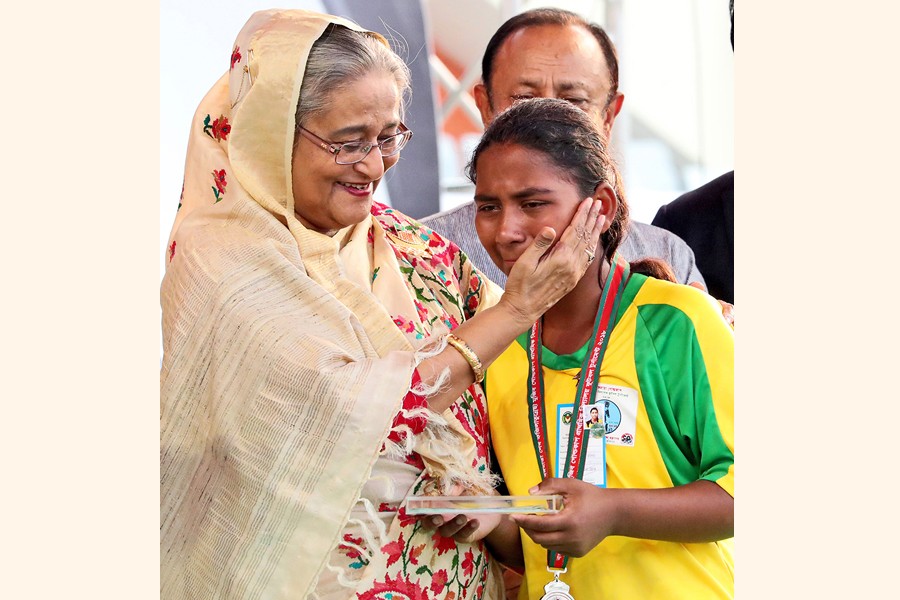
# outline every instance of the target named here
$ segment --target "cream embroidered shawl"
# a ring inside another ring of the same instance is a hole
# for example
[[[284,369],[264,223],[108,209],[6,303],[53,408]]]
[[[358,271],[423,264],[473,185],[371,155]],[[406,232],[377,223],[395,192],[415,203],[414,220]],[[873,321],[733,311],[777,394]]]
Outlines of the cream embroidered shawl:
[[[167,270],[162,287],[164,354],[161,376],[161,598],[304,598],[323,568],[407,392],[420,348],[401,332],[371,292],[355,284],[339,257],[339,240],[306,230],[294,216],[291,177],[294,118],[305,61],[311,46],[331,21],[359,30],[352,22],[304,11],[265,11],[254,14],[237,37],[228,73],[216,83],[197,109],[189,142],[182,199],[169,242]]]

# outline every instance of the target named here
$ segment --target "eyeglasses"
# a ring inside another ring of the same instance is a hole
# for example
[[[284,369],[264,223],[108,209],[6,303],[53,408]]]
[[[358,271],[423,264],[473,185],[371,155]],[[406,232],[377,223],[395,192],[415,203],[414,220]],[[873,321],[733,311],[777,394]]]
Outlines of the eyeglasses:
[[[356,141],[341,143],[336,143],[320,138],[302,126],[298,126],[300,132],[311,141],[315,143],[320,147],[333,155],[337,164],[346,165],[357,163],[365,159],[372,149],[377,146],[383,157],[393,156],[401,151],[413,134],[403,123],[399,123],[400,132],[377,142]]]

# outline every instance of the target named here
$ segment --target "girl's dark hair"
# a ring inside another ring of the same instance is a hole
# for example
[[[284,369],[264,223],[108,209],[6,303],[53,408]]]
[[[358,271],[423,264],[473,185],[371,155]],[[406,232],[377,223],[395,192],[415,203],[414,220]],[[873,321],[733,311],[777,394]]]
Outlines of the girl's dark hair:
[[[676,277],[672,269],[669,264],[662,260],[657,258],[646,257],[636,261],[632,261],[630,264],[631,271],[643,274],[658,279],[677,283]]]
[[[618,171],[607,150],[604,137],[587,114],[564,100],[545,98],[521,100],[498,115],[487,127],[466,168],[466,174],[472,183],[476,183],[476,170],[478,159],[483,151],[492,145],[515,144],[545,155],[560,171],[560,175],[566,180],[576,185],[582,197],[592,196],[598,184],[609,183],[613,190],[617,189]],[[628,218],[628,206],[623,198],[619,198],[616,214],[609,228],[601,237],[605,257],[611,260],[623,237]]]
[[[616,191],[621,187],[619,172],[607,149],[606,140],[587,114],[564,100],[547,98],[534,98],[520,101],[498,115],[487,127],[466,168],[466,175],[472,183],[476,183],[479,156],[492,145],[515,144],[542,154],[558,168],[562,177],[576,186],[582,198],[593,194],[599,184],[607,183]],[[600,237],[605,258],[611,261],[627,230],[629,209],[625,198],[617,194],[617,209],[610,227]],[[663,261],[661,265],[651,259],[645,259],[632,265],[633,271],[672,280],[670,268]]]

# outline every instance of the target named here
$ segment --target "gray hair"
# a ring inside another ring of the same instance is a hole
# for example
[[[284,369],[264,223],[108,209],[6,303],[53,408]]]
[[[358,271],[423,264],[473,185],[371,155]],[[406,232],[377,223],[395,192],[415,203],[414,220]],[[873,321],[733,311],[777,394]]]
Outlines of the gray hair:
[[[371,34],[354,31],[339,25],[331,24],[313,45],[308,57],[295,118],[295,135],[302,123],[324,111],[334,93],[373,71],[382,71],[393,76],[397,84],[402,100],[400,109],[402,118],[404,105],[410,92],[410,73],[408,67],[395,52]]]

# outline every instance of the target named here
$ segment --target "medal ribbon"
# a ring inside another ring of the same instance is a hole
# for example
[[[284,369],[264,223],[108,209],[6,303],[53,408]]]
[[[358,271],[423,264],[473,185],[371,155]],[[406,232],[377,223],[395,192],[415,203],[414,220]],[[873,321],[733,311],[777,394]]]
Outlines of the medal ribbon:
[[[591,350],[585,356],[579,376],[573,420],[574,430],[570,436],[563,477],[580,479],[583,475],[586,450],[583,440],[584,432],[583,413],[585,405],[593,404],[596,397],[600,366],[607,347],[609,329],[617,310],[630,273],[629,264],[616,252],[613,262],[613,268],[604,285],[594,326]],[[548,448],[541,351],[541,319],[532,326],[529,334],[527,348],[529,361],[528,398],[531,435],[541,474],[542,480],[552,476]],[[568,557],[548,550],[548,568],[565,569]]]

